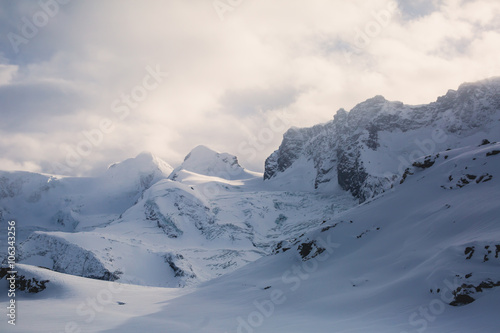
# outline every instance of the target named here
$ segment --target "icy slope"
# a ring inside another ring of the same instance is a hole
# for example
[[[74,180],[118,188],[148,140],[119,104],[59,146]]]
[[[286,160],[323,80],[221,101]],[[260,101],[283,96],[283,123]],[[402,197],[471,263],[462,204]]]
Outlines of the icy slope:
[[[285,133],[280,147],[266,161],[264,178],[284,189],[300,188],[307,190],[331,191],[339,187],[350,192],[362,202],[390,188],[393,184],[417,158],[450,148],[455,148],[475,143],[483,139],[494,141],[500,140],[500,77],[474,83],[462,84],[457,91],[450,90],[446,95],[438,98],[436,102],[426,105],[412,106],[397,102],[390,102],[380,95],[357,105],[349,113],[341,108],[330,122],[309,128],[292,128]],[[302,174],[312,175],[303,181]]]
[[[16,292],[17,312],[16,326],[9,325],[6,320],[0,320],[0,332],[7,332],[31,333],[36,332],[44,333],[65,332],[100,332],[120,325],[135,316],[142,316],[158,311],[164,303],[190,291],[186,289],[176,289],[144,287],[127,284],[90,279],[58,273],[41,268],[28,265],[18,265],[18,276],[22,276],[26,281],[44,281],[44,290],[37,293],[30,293],[26,290]],[[1,293],[0,298],[0,306],[5,309],[9,303],[5,293]],[[3,291],[7,289],[6,280],[0,280],[0,286]]]
[[[297,237],[355,203],[348,193],[338,193],[335,198],[329,195],[256,190],[263,181],[258,178],[250,179],[248,185],[236,185],[223,179],[218,182],[213,176],[210,183],[196,182],[192,175],[193,186],[167,179],[157,182],[129,209],[114,221],[91,231],[73,233],[53,232],[35,232],[19,246],[20,262],[41,265],[60,272],[109,280],[127,281],[138,284],[154,286],[181,287],[213,278],[232,271],[271,252],[274,246],[284,240]],[[204,194],[207,183],[217,192],[211,191],[209,196]]]
[[[375,199],[343,213],[296,240],[276,246],[277,254],[260,259],[234,272],[204,284],[192,293],[173,300],[157,313],[133,319],[109,332],[134,332],[145,326],[151,332],[231,332],[437,332],[441,333],[464,332],[498,332],[500,297],[500,206],[495,198],[500,198],[500,144],[487,144],[440,152],[416,163],[402,183]]]

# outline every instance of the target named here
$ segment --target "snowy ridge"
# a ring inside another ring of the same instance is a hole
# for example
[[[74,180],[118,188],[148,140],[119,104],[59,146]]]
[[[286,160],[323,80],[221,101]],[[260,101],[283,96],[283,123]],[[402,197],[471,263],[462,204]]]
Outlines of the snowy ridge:
[[[266,160],[264,178],[275,183],[289,182],[291,175],[296,173],[290,170],[296,169],[299,175],[293,177],[299,180],[300,174],[307,173],[315,175],[313,184],[308,180],[306,189],[330,191],[339,186],[343,189],[349,191],[362,202],[390,188],[403,173],[417,158],[449,148],[454,148],[473,143],[485,138],[491,141],[500,140],[500,77],[475,83],[462,84],[457,91],[450,90],[446,95],[438,98],[436,102],[427,105],[411,106],[398,102],[390,102],[381,96],[377,96],[357,105],[349,113],[342,109],[337,112],[333,120],[325,124],[303,129],[293,128],[285,133],[280,148]]]

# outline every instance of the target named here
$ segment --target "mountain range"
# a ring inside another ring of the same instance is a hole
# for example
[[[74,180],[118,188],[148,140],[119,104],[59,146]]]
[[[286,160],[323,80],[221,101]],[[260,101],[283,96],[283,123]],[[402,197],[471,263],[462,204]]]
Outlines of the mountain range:
[[[498,332],[500,320],[496,314],[500,301],[500,183],[500,77],[462,85],[429,104],[413,106],[376,96],[347,111],[339,109],[331,121],[308,128],[289,128],[279,148],[266,159],[264,174],[244,169],[236,156],[198,145],[177,168],[147,152],[113,165],[100,177],[72,177],[24,172],[0,171],[0,225],[16,220],[19,301],[33,322],[20,322],[20,332],[64,331],[66,322],[76,323],[74,331],[136,332],[147,327],[152,332],[448,332]],[[109,297],[91,311],[84,299],[97,299],[103,289]],[[0,247],[7,248],[7,237],[1,238]],[[2,307],[8,301],[4,294],[0,296]],[[120,292],[109,291],[112,286],[120,286]],[[0,261],[7,262],[7,256],[2,252]]]

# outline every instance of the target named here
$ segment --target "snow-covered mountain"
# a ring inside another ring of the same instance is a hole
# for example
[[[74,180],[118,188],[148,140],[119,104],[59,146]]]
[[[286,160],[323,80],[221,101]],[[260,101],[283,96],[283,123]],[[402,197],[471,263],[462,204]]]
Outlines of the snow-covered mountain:
[[[260,174],[249,171],[241,167],[236,156],[226,153],[219,153],[205,146],[201,145],[194,148],[185,158],[183,163],[173,171],[169,178],[173,180],[179,180],[183,179],[191,174],[195,174],[220,178],[228,180],[233,180],[253,178]]]
[[[299,238],[275,246],[274,255],[264,257],[234,272],[200,286],[196,291],[172,300],[150,315],[134,318],[105,332],[130,332],[143,326],[157,333],[165,326],[173,332],[381,332],[389,333],[416,332],[497,332],[500,325],[498,310],[500,303],[500,206],[497,199],[500,195],[500,143],[468,146],[431,155],[432,166],[421,158],[402,183],[378,197],[337,215]]]
[[[0,172],[0,223],[13,219],[17,222],[19,281],[24,315],[35,319],[21,323],[18,332],[64,331],[66,322],[77,323],[74,330],[134,332],[144,328],[156,332],[214,332],[332,332],[332,327],[339,332],[496,332],[500,322],[496,314],[500,301],[500,207],[499,203],[500,137],[500,78],[464,84],[428,105],[410,106],[378,96],[361,103],[349,112],[339,110],[332,121],[306,129],[292,128],[285,133],[279,149],[266,159],[264,175],[244,169],[235,156],[198,146],[189,153],[182,164],[175,169],[149,152],[113,165],[100,177],[80,178],[18,172]],[[98,307],[89,307],[88,299],[98,300]],[[0,246],[6,247],[6,237],[2,237]],[[0,269],[0,280],[7,275]],[[3,294],[0,303],[6,304]]]
[[[8,218],[15,218],[23,222],[19,227],[24,228],[32,227],[44,230],[54,230],[77,231],[96,226],[106,222],[110,216],[117,216],[136,202],[143,192],[161,179],[166,179],[174,168],[149,153],[141,153],[135,158],[111,165],[102,176],[93,178],[80,178],[22,172],[10,172],[0,171],[0,218],[4,220]]]
[[[306,190],[320,189],[327,192],[339,186],[343,189],[349,191],[362,202],[390,188],[417,158],[441,151],[479,142],[483,139],[494,141],[500,140],[500,77],[461,85],[457,91],[451,90],[435,102],[426,105],[412,106],[397,102],[390,102],[380,95],[357,105],[349,113],[341,108],[330,122],[309,128],[292,128],[285,133],[280,147],[266,160],[264,178],[279,183],[297,183]],[[304,180],[303,174],[311,175]]]
[[[329,216],[354,205],[354,201],[346,192],[339,193],[337,203],[331,203],[331,197],[322,194],[294,193],[264,189],[262,175],[242,168],[233,155],[216,152],[200,145],[189,153],[182,165],[174,170],[167,164],[149,153],[142,153],[136,157],[113,165],[99,178],[64,178],[26,173],[4,173],[6,192],[17,182],[24,185],[13,196],[2,201],[5,213],[2,218],[18,220],[19,263],[46,267],[55,271],[79,276],[151,286],[180,287],[208,280],[234,270],[269,253],[278,242],[295,237],[321,223]],[[33,197],[33,192],[40,193],[37,200],[25,199]]]

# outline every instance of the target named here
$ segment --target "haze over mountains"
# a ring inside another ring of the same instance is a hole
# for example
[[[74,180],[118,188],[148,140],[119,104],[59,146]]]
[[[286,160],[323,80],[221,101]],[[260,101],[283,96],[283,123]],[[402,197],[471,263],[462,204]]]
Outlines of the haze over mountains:
[[[463,85],[427,105],[411,106],[377,96],[357,105],[349,112],[339,109],[332,121],[309,128],[289,128],[279,148],[265,160],[265,174],[249,171],[239,164],[237,157],[202,146],[195,147],[177,169],[148,152],[110,166],[102,176],[93,178],[70,177],[22,172],[0,172],[0,223],[14,219],[17,223],[19,273],[38,287],[23,295],[26,312],[33,320],[20,322],[19,331],[64,331],[61,319],[76,323],[84,331],[135,332],[142,327],[152,332],[332,332],[382,332],[496,332],[500,322],[496,314],[500,301],[500,185],[500,77]],[[89,319],[77,308],[86,294],[109,287],[110,282],[128,284]],[[42,308],[49,299],[57,299],[57,314]],[[0,246],[6,247],[6,239],[0,239]]]

